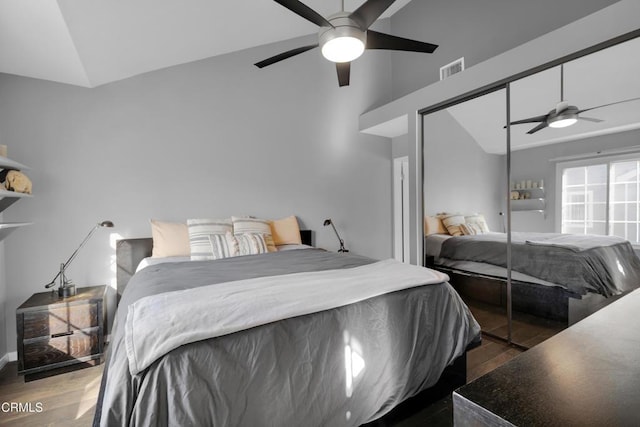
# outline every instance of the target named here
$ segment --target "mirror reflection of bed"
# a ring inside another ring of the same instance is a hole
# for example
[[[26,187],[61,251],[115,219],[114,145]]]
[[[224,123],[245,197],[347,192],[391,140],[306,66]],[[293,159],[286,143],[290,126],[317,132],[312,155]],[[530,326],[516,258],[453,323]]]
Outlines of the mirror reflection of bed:
[[[506,337],[507,218],[510,204],[512,308],[512,333],[514,342],[530,347],[632,290],[640,285],[640,262],[634,250],[640,239],[640,123],[640,100],[616,103],[640,96],[640,88],[633,78],[640,73],[640,62],[632,52],[640,49],[640,42],[635,39],[548,69],[510,84],[510,113],[512,122],[537,117],[538,121],[511,125],[511,151],[507,157],[505,131],[507,100],[505,88],[424,116],[424,175],[425,263],[450,274],[451,282],[467,302],[486,333]],[[565,128],[540,127],[540,115],[549,114],[560,100],[561,89],[563,100],[582,109],[617,103],[579,114],[587,118]],[[451,237],[451,227],[460,229],[460,216],[466,224],[460,236]],[[483,215],[486,227],[474,227],[478,214]],[[511,179],[508,184],[507,161]]]

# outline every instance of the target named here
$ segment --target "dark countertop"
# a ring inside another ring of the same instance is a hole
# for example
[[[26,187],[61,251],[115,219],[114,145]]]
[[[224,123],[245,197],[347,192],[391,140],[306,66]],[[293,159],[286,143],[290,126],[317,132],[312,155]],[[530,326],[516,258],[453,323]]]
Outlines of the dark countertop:
[[[495,425],[542,426],[560,425],[599,426],[609,425],[622,426],[640,426],[640,288],[526,352],[504,365],[455,391],[453,396],[455,425]]]

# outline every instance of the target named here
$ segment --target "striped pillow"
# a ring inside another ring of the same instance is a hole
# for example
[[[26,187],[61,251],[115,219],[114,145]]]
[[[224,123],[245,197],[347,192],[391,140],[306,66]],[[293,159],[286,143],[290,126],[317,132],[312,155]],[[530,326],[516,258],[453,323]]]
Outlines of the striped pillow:
[[[234,235],[228,233],[227,235],[236,240],[236,255],[249,255],[267,253],[268,249],[267,243],[265,240],[264,235],[256,233],[246,233]]]
[[[268,252],[276,252],[277,250],[273,240],[270,221],[256,218],[240,217],[232,216],[233,230],[233,234],[236,236],[249,233],[254,234],[262,234],[266,243]]]
[[[484,216],[481,214],[472,214],[474,215],[465,216],[465,223],[470,224],[468,223],[473,223],[478,225],[481,229],[482,233],[487,233],[490,231],[487,223]]]
[[[225,236],[227,232],[231,233],[233,229],[232,222],[228,219],[188,219],[187,223],[189,235],[189,240],[192,260],[206,260],[223,258],[225,253],[231,253]]]
[[[465,224],[465,220],[464,216],[460,215],[451,215],[442,218],[442,222],[448,231],[452,236],[461,236],[463,233],[460,226],[461,224]]]
[[[463,235],[473,235],[482,234],[484,233],[479,223],[465,223],[464,224],[460,224],[460,228]]]
[[[205,257],[199,260],[213,260],[226,258],[236,256],[238,251],[237,242],[231,232],[227,232],[226,234],[212,234],[208,236],[210,247],[210,253]],[[192,261],[194,258],[192,255]]]

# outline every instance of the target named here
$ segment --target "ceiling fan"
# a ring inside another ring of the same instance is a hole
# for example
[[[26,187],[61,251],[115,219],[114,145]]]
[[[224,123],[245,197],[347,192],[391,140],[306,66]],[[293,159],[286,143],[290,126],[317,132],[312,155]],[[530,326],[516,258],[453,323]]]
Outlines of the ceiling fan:
[[[640,100],[640,98],[633,98],[584,109],[580,109],[564,100],[564,69],[561,63],[560,102],[547,114],[511,122],[510,125],[541,122],[539,124],[527,132],[527,134],[533,134],[547,127],[560,128],[571,126],[579,120],[594,122],[601,122],[604,120],[580,116],[581,113],[601,108],[636,100]]]
[[[260,68],[265,67],[320,46],[323,57],[335,63],[340,87],[349,85],[350,75],[350,63],[361,55],[365,49],[381,49],[433,53],[438,46],[433,44],[418,41],[390,35],[368,29],[378,18],[396,0],[368,0],[352,13],[344,12],[344,0],[342,0],[342,11],[325,18],[298,0],[274,0],[279,4],[320,27],[318,35],[318,43],[300,47],[284,52],[254,64]]]

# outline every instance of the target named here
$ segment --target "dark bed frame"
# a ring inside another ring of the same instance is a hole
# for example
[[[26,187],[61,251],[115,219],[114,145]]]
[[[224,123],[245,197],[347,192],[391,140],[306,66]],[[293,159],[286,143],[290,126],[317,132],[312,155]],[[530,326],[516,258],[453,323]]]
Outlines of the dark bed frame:
[[[433,386],[404,401],[384,416],[367,424],[368,427],[380,427],[396,425],[400,421],[417,413],[429,405],[449,395],[456,389],[466,384],[467,372],[466,352],[480,345],[479,341],[470,345],[463,354],[444,370],[437,383]],[[133,238],[118,240],[116,244],[117,282],[117,294],[118,302],[121,295],[141,260],[152,255],[153,242],[152,238]],[[309,230],[300,230],[302,244],[313,246],[313,232]]]
[[[559,287],[546,286],[512,279],[512,307],[514,311],[528,314],[565,323],[570,326],[627,294],[627,292],[611,297],[606,297],[593,293],[582,295],[570,292],[563,288]],[[506,279],[501,277],[488,276],[441,266],[433,264],[433,257],[427,257],[425,262],[427,267],[439,270],[449,275],[451,284],[462,297],[501,307],[506,307],[507,296]]]

